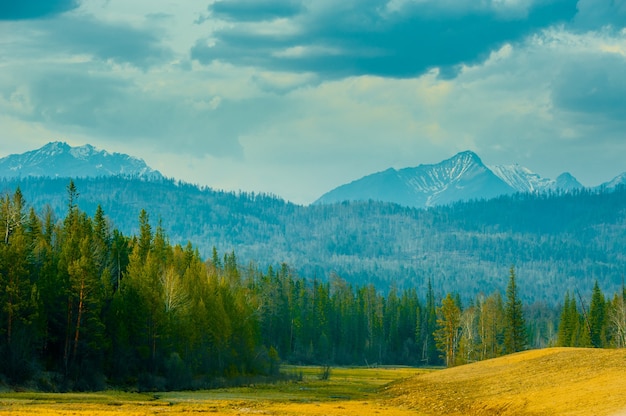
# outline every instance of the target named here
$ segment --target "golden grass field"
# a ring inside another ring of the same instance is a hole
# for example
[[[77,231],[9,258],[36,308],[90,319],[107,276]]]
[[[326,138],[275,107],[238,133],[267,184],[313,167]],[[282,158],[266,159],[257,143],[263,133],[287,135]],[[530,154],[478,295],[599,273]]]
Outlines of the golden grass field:
[[[421,376],[388,386],[385,391],[392,397],[391,402],[398,406],[414,409],[418,414],[433,415],[602,415],[626,415],[626,350],[585,349],[581,348],[551,348],[524,352]]]
[[[319,368],[288,368],[287,371],[303,371],[303,381],[195,392],[172,392],[153,394],[126,393],[113,391],[86,394],[0,393],[0,415],[75,415],[188,415],[208,412],[217,415],[392,415],[595,415],[626,416],[626,350],[609,350],[554,348],[525,352],[477,363],[444,370],[427,370],[407,368],[334,368],[329,381],[318,380]]]
[[[0,416],[46,415],[50,416],[71,415],[75,416],[144,415],[187,415],[207,412],[216,415],[349,415],[354,416],[372,414],[399,416],[415,415],[414,410],[392,407],[379,394],[380,388],[393,381],[429,371],[412,368],[333,368],[330,379],[326,381],[319,380],[320,369],[315,367],[287,367],[286,371],[302,372],[304,380],[297,382],[288,382],[270,385],[220,389],[195,392],[168,392],[153,394],[123,393],[113,391],[83,394],[74,393],[62,394],[38,393],[0,393]]]

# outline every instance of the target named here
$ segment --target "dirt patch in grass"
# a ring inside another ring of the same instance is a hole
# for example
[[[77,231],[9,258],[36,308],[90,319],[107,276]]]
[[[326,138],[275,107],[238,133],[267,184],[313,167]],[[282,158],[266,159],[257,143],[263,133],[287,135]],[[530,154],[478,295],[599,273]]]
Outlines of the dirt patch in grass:
[[[553,348],[530,351],[423,375],[388,386],[385,390],[392,398],[390,402],[396,407],[413,409],[423,414],[436,415],[595,415],[626,415],[626,350],[613,350],[566,348]]]

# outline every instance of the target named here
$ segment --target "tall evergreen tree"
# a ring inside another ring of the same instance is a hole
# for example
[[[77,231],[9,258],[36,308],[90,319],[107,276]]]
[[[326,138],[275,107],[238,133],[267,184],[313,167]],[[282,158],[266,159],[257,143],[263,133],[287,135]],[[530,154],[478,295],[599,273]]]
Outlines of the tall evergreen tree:
[[[575,304],[576,303],[575,299],[571,299],[569,292],[566,292],[565,298],[560,317],[557,344],[560,346],[567,347],[574,346],[576,331],[578,325],[579,317]]]
[[[597,280],[596,280],[593,288],[591,302],[589,311],[590,339],[592,346],[596,348],[600,348],[604,346],[605,342],[606,308],[605,298],[599,287]]]
[[[527,345],[526,325],[524,320],[522,303],[518,296],[515,271],[514,266],[511,266],[510,270],[509,281],[506,292],[505,316],[504,317],[505,324],[504,339],[505,353],[512,353],[524,350]]]

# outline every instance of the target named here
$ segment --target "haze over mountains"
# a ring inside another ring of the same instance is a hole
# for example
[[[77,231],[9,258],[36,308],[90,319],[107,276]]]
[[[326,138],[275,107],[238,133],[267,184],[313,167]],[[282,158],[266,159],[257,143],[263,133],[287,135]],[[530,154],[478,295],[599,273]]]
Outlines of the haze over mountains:
[[[133,158],[122,155],[115,157],[87,146],[76,148],[57,143],[35,151],[0,159],[0,193],[12,193],[19,186],[28,205],[40,212],[49,206],[59,220],[66,215],[68,177],[73,175],[79,194],[78,207],[91,216],[100,205],[113,226],[126,235],[137,234],[141,209],[147,210],[153,225],[160,224],[173,244],[190,242],[208,259],[214,246],[221,253],[234,251],[241,266],[251,262],[262,268],[286,263],[302,277],[326,279],[335,274],[354,284],[372,284],[381,289],[412,287],[424,294],[430,280],[437,293],[452,291],[469,296],[504,289],[511,264],[517,267],[520,291],[526,301],[545,300],[554,304],[562,300],[566,290],[590,290],[596,279],[605,291],[613,292],[621,283],[626,264],[626,190],[623,174],[597,188],[582,188],[571,178],[563,175],[555,181],[546,180],[523,168],[487,168],[472,152],[464,152],[442,163],[372,175],[366,179],[374,183],[389,180],[398,186],[397,192],[387,191],[387,198],[405,194],[406,200],[395,199],[402,205],[372,200],[299,206],[270,195],[218,191],[164,178]],[[519,193],[512,183],[532,188],[535,192]],[[430,203],[429,209],[415,208],[418,196],[422,204]],[[562,189],[549,194],[538,189]],[[108,159],[119,161],[107,166]],[[431,190],[419,194],[415,189]]]

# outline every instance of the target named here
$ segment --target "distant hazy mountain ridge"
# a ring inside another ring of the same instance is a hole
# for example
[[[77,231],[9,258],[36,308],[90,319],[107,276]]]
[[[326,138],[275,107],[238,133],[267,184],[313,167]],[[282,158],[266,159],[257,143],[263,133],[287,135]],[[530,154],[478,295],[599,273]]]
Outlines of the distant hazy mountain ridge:
[[[348,201],[363,201],[372,200],[396,203],[417,208],[428,207],[459,201],[478,199],[486,199],[518,192],[542,192],[559,189],[567,191],[583,187],[570,173],[561,174],[556,180],[544,178],[528,169],[518,165],[500,166],[486,166],[476,154],[470,151],[465,151],[437,164],[422,165],[412,168],[406,168],[398,170],[392,169],[370,175],[334,189],[318,199],[314,204],[321,204]]]
[[[64,142],[51,142],[39,149],[19,154],[10,155],[0,159],[0,177],[12,178],[27,177],[89,177],[121,175],[151,179],[163,179],[161,173],[149,167],[142,159],[118,153],[110,153],[104,150],[100,150],[88,144],[83,146],[73,147]]]
[[[473,151],[465,151],[436,164],[424,164],[399,170],[391,168],[381,172],[371,174],[347,184],[342,185],[328,192],[315,201],[314,205],[351,201],[376,201],[396,203],[407,207],[422,208],[448,204],[452,202],[486,199],[517,193],[539,193],[556,190],[567,191],[584,188],[570,173],[563,173],[555,179],[545,178],[527,168],[517,164],[486,166]],[[76,147],[58,141],[49,143],[39,149],[0,158],[0,178],[50,177],[55,178],[72,177],[127,176],[150,180],[159,180],[164,178],[160,172],[149,167],[142,159],[124,154],[107,152],[88,144]],[[626,172],[599,186],[609,190],[626,184]]]

